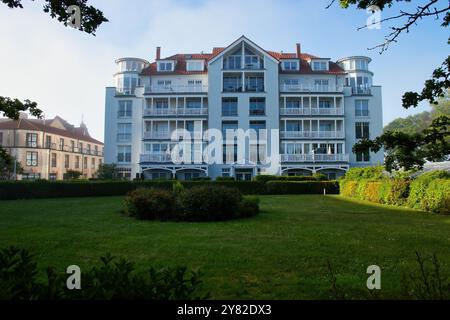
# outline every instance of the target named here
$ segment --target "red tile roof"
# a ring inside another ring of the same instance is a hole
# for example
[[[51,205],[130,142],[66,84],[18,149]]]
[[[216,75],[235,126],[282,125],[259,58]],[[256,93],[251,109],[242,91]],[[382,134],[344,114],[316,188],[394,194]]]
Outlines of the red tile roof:
[[[148,76],[155,75],[184,75],[207,74],[207,62],[223,52],[227,48],[218,47],[214,47],[211,53],[189,54],[177,54],[161,60],[175,60],[176,62],[175,70],[172,72],[157,72],[157,62],[152,63],[142,71],[142,75]],[[300,71],[280,71],[281,73],[308,74],[345,74],[345,71],[335,63],[330,61],[328,71],[313,71],[308,61],[312,59],[319,58],[313,55],[302,53],[301,56]],[[202,60],[205,60],[205,71],[186,71],[186,59]],[[269,51],[265,51],[271,56],[277,60],[280,61],[284,59],[298,59],[296,53],[288,53]]]
[[[103,143],[91,137],[85,125],[83,123],[80,127],[76,127],[59,117],[52,119],[46,119],[45,121],[41,119],[31,119],[21,118],[18,120],[4,119],[0,119],[0,130],[15,130],[13,129],[36,131],[44,131],[49,133],[58,135],[74,139],[93,143],[103,145]],[[65,129],[58,128],[50,124],[55,120],[59,120],[63,125]]]

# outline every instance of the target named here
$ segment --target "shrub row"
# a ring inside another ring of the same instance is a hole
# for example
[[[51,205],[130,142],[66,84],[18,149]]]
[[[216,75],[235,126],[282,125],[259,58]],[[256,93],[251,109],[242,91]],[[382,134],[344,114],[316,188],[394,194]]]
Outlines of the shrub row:
[[[241,192],[235,188],[231,188],[215,185],[207,185],[184,189],[181,184],[175,184],[173,191],[153,189],[140,188],[130,192],[125,198],[124,207],[124,212],[130,216],[143,220],[182,221],[220,221],[253,216],[259,213],[259,202],[257,198],[253,197],[243,197]]]
[[[122,196],[133,190],[140,188],[152,188],[164,190],[171,190],[175,181],[137,181],[133,182],[123,181],[79,181],[69,182],[0,182],[0,200],[32,199],[41,198],[76,197],[120,196]],[[272,181],[286,183],[272,185],[267,182],[257,181],[224,181],[180,181],[183,187],[187,189],[199,186],[221,186],[239,189],[242,194],[247,195],[281,194],[285,191],[276,190],[277,186],[283,186],[282,190],[293,188],[285,192],[290,194],[312,193],[323,194],[323,184],[328,182],[306,181],[307,185],[300,187],[287,181]],[[337,182],[329,182],[336,186]]]
[[[287,176],[265,175],[259,175],[254,178],[255,181],[263,182],[276,181],[322,181],[327,180],[327,179],[326,175],[318,173],[315,174],[311,176]]]
[[[407,206],[411,208],[420,209],[442,214],[450,214],[450,175],[444,171],[436,171],[424,174],[413,180],[405,179],[385,179],[378,181],[360,179],[356,180],[344,179],[340,181],[340,191],[341,195],[354,198],[361,200],[365,200],[377,203],[401,206]]]
[[[336,181],[310,182],[293,181],[269,181],[266,185],[266,193],[275,195],[278,194],[323,194],[325,189],[326,194],[339,194],[339,183]]]

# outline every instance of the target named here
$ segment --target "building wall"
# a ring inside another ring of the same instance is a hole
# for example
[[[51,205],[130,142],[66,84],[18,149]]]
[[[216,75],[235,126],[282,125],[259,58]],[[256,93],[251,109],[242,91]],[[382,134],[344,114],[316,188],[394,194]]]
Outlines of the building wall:
[[[24,175],[19,175],[18,179],[25,178],[27,173],[34,174],[40,174],[40,179],[51,179],[62,180],[67,170],[74,170],[82,172],[84,178],[93,178],[103,160],[103,145],[46,132],[27,130],[0,130],[3,137],[1,144],[11,155],[15,157],[24,169]],[[27,146],[26,139],[27,133],[33,133],[37,134],[37,143],[35,147],[31,147]],[[37,152],[38,156],[36,165],[27,165],[27,152]],[[89,154],[78,151],[79,143],[82,143],[84,150],[89,144],[93,153],[95,146],[97,146],[98,154]],[[47,135],[51,137],[51,146],[47,147],[46,140]],[[64,139],[64,145],[63,150],[60,150],[60,138]],[[65,160],[65,155],[69,156],[69,165],[66,169]],[[53,153],[56,157],[56,166],[53,166],[52,157]],[[75,147],[74,151],[71,150],[71,141],[73,141]],[[79,166],[76,168],[76,157],[79,157]],[[84,165],[84,158],[87,158],[87,166]],[[92,158],[96,162],[92,167]]]

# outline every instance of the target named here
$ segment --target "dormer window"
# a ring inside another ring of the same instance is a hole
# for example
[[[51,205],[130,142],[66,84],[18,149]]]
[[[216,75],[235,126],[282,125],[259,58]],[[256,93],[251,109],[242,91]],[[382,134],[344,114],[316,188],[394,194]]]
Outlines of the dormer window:
[[[161,61],[162,62],[158,62],[158,71],[164,72],[168,72],[173,71],[173,62]]]
[[[312,61],[312,70],[315,71],[327,71],[329,70],[329,66],[328,61]]]
[[[282,68],[283,70],[288,71],[295,71],[299,70],[299,66],[298,61],[294,60],[285,60],[287,61],[283,61]]]
[[[192,60],[194,61],[188,61],[186,67],[187,71],[204,71],[204,62],[202,61],[198,61]]]

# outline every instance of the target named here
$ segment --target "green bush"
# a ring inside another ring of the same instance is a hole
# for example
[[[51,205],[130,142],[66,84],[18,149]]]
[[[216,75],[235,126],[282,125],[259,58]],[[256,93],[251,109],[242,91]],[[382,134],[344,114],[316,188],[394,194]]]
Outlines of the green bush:
[[[157,219],[162,220],[166,220],[171,219],[176,210],[176,200],[173,193],[164,190],[140,188],[135,190],[134,190],[127,194],[124,201],[125,213],[133,217],[144,220],[153,220]]]
[[[381,180],[385,178],[384,170],[384,166],[372,166],[370,167],[356,168],[352,168],[347,171],[345,175],[345,179],[348,180]]]
[[[340,194],[347,197],[354,197],[356,190],[358,186],[358,182],[356,181],[341,179],[340,181],[339,179],[340,190]]]
[[[437,213],[446,215],[450,214],[450,179],[439,179],[431,182],[429,184],[425,194],[421,209],[431,211]]]
[[[119,299],[130,300],[134,299],[145,300],[191,300],[206,299],[209,295],[200,294],[201,281],[199,272],[189,272],[186,267],[174,267],[158,269],[151,267],[145,272],[136,271],[134,264],[125,259],[117,260],[109,254],[100,258],[101,263],[100,267],[95,266],[90,269],[83,269],[81,275],[81,290],[71,290],[67,289],[66,281],[68,276],[65,272],[57,273],[54,268],[47,267],[47,282],[38,282],[37,278],[38,271],[36,262],[27,250],[11,247],[0,250],[0,300],[115,300]]]
[[[370,201],[376,203],[383,203],[382,198],[382,194],[381,189],[382,191],[382,185],[385,183],[378,181],[370,181],[372,182],[367,182],[366,187],[364,194],[364,200]]]
[[[216,181],[235,181],[235,178],[230,176],[223,177],[221,176],[219,177],[218,178],[217,176]]]
[[[278,194],[324,194],[324,188],[327,194],[339,194],[339,183],[336,181],[315,182],[297,181],[270,181],[266,183],[267,193],[275,195]]]
[[[422,209],[426,207],[425,202],[424,204],[426,191],[428,187],[431,182],[437,179],[450,179],[450,174],[446,171],[440,170],[436,170],[422,174],[413,181],[410,186],[410,192],[407,203],[410,207],[418,209]]]
[[[259,214],[259,198],[255,196],[246,196],[241,200],[239,211],[240,217],[246,218],[247,217],[251,217],[256,215]]]
[[[240,212],[241,207],[242,195],[238,189],[219,186],[206,185],[187,189],[178,196],[179,211],[177,215],[178,220],[189,221],[218,221],[231,219],[240,217]]]
[[[327,181],[328,179],[326,175],[321,173],[316,173],[311,177],[317,181]]]
[[[386,203],[390,205],[394,205],[401,206],[405,204],[406,204],[409,194],[409,190],[410,182],[409,180],[395,179],[390,181],[389,186],[389,191],[387,195],[387,199]]]
[[[266,175],[261,175],[255,176],[254,180],[260,182],[265,183],[271,181],[320,181],[320,179],[322,179],[326,180],[326,176],[322,174],[317,174],[313,176],[286,176]]]

